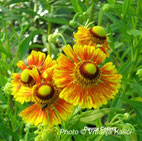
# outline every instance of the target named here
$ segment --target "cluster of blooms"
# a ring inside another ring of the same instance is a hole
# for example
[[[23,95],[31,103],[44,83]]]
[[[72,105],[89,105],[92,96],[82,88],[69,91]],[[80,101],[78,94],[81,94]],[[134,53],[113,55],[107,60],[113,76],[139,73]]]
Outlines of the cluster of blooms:
[[[106,104],[108,100],[114,97],[120,87],[121,78],[122,78],[121,74],[118,74],[116,69],[114,65],[110,62],[102,65],[101,63],[109,56],[109,47],[105,31],[102,27],[96,26],[92,28],[83,27],[79,27],[77,33],[74,34],[74,36],[76,43],[73,48],[69,45],[62,48],[65,54],[61,53],[56,61],[52,59],[49,55],[46,58],[45,54],[38,51],[32,51],[30,55],[27,58],[27,66],[21,61],[18,62],[17,65],[22,72],[20,73],[14,73],[12,77],[12,94],[15,100],[20,102],[22,104],[26,102],[34,103],[19,114],[25,122],[37,125],[41,123],[44,124],[48,124],[50,127],[54,125],[60,124],[62,120],[66,120],[72,112],[74,106],[79,105],[83,108],[98,108],[104,104]]]

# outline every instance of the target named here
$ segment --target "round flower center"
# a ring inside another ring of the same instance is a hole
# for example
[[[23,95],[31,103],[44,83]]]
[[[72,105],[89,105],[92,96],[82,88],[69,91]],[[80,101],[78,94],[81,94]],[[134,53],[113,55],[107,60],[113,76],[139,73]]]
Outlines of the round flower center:
[[[94,64],[90,63],[86,63],[84,66],[84,70],[88,73],[91,74],[95,74],[97,69],[96,70],[96,66]]]
[[[23,83],[29,83],[30,82],[32,78],[29,74],[29,70],[27,69],[23,70],[23,72],[21,74],[21,79]]]
[[[97,70],[97,66],[96,68],[95,64],[88,62],[83,62],[85,63],[81,64],[79,70],[80,68],[80,73],[86,78],[92,79],[96,77]]]
[[[50,99],[53,95],[54,93],[54,88],[50,85],[46,84],[43,84],[39,85],[36,89],[36,96],[41,99],[44,100]]]
[[[77,82],[81,84],[88,85],[96,84],[97,83],[100,76],[100,71],[98,67],[93,63],[88,61],[85,61],[78,63],[74,71],[74,76]]]
[[[90,29],[90,32],[92,35],[95,43],[100,44],[104,44],[104,43],[106,40],[106,33],[104,29],[105,28],[103,28],[100,26],[94,26],[94,27]]]
[[[43,96],[49,95],[50,94],[52,90],[51,86],[47,85],[45,85],[41,86],[38,90],[38,93]]]
[[[99,36],[101,37],[105,37],[106,36],[106,32],[105,32],[104,28],[103,28],[100,26],[95,26],[92,28],[92,32],[93,32]]]
[[[57,88],[56,87],[52,82],[47,82],[43,83],[37,84],[33,86],[33,90],[32,92],[34,100],[39,106],[44,109],[44,107],[46,107],[50,106],[56,102],[59,96],[59,92]]]

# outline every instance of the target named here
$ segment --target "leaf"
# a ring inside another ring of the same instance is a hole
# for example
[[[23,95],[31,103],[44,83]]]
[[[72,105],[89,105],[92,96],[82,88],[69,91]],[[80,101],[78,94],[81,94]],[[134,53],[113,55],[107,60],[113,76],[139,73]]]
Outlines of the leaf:
[[[124,75],[125,74],[126,74],[126,76],[129,71],[131,67],[134,63],[134,62],[127,60],[127,62],[122,64],[121,68],[119,70],[120,73]]]
[[[33,31],[28,37],[23,40],[21,44],[19,49],[19,53],[18,53],[20,58],[21,58],[25,55],[28,50],[30,45],[29,44],[32,39],[35,35],[43,33],[43,31],[41,30],[35,30],[37,31]]]
[[[100,8],[98,19],[98,25],[101,25],[102,24],[103,14],[103,8]]]
[[[69,21],[63,18],[59,18],[51,17],[40,17],[40,18],[49,22],[50,22],[63,25],[68,25],[69,23]]]
[[[133,107],[142,109],[142,102],[133,100],[129,100],[124,98],[121,98],[124,102],[132,106]]]
[[[130,35],[142,36],[142,31],[135,29],[131,29],[126,32]]]
[[[71,0],[73,8],[76,13],[79,12],[83,12],[83,10],[80,0]]]
[[[10,56],[10,55],[7,51],[2,45],[1,43],[0,46],[0,52],[2,52],[8,56]]]
[[[129,41],[130,39],[130,38],[127,32],[128,28],[126,24],[124,23],[122,22],[124,21],[121,21],[114,16],[113,15],[112,13],[108,12],[107,13],[103,13],[114,23],[114,27],[118,28],[121,33],[123,33],[122,36],[125,36],[123,37]]]
[[[127,14],[126,13],[128,9],[131,2],[131,0],[124,0],[122,8],[122,12],[123,16]]]
[[[110,5],[114,5],[115,4],[115,0],[107,0]]]
[[[7,79],[4,75],[0,74],[0,86],[4,86],[6,84],[7,80]]]
[[[6,6],[9,5],[16,3],[25,2],[29,2],[29,0],[12,0],[8,2],[4,5]]]
[[[5,137],[5,138],[9,136],[11,136],[16,140],[18,140],[18,136],[14,131],[13,133],[12,129],[8,128],[8,127],[1,123],[0,124],[0,132],[2,132],[4,134],[9,135]]]
[[[83,122],[88,123],[93,121],[104,116],[105,115],[111,112],[121,111],[123,109],[111,108],[105,108],[103,109],[91,110],[83,113],[79,116],[81,116],[80,121]]]

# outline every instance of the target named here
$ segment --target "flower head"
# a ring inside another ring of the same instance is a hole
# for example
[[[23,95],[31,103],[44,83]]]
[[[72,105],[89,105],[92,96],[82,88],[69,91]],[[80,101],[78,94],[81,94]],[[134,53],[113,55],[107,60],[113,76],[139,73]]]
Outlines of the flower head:
[[[107,38],[105,30],[100,26],[95,26],[91,28],[89,28],[81,26],[82,27],[78,27],[78,31],[74,34],[74,36],[76,43],[83,46],[84,45],[88,45],[96,47],[94,48],[98,48],[98,47],[106,54],[107,54],[108,57],[109,55],[107,51],[110,50],[109,47],[109,45],[107,41],[108,38]]]
[[[25,100],[19,97],[22,95],[20,95],[21,93],[19,95],[19,91],[22,87],[23,90],[22,86],[26,86],[27,88],[27,89],[31,87],[35,84],[35,80],[31,77],[30,72],[33,68],[37,68],[38,72],[43,75],[47,70],[48,67],[48,70],[52,69],[52,68],[55,64],[56,62],[53,60],[52,59],[49,55],[46,57],[45,54],[38,51],[32,51],[30,55],[27,57],[27,61],[28,65],[27,66],[24,62],[20,61],[17,64],[18,68],[22,70],[22,72],[20,73],[14,73],[12,76],[12,95],[14,95],[15,99],[20,102],[23,103],[24,101]],[[30,99],[25,99],[26,100],[32,100]]]
[[[100,49],[96,49],[92,46],[86,46],[82,47],[81,45],[74,45],[72,49],[69,45],[63,48],[64,53],[65,51],[66,57],[62,52],[57,60],[58,64],[54,72],[54,78],[55,82],[58,87],[64,87],[60,94],[60,98],[62,98],[68,102],[72,103],[72,104],[76,105],[79,103],[82,108],[99,108],[102,104],[106,104],[109,99],[113,98],[116,93],[118,93],[118,89],[120,88],[121,77],[122,78],[121,74],[117,74],[117,70],[116,70],[114,65],[110,62],[105,64],[102,67],[101,63],[105,60],[106,56]]]
[[[69,116],[72,111],[73,106],[62,99],[59,98],[59,94],[61,90],[57,88],[52,79],[52,70],[50,69],[48,70],[47,68],[46,73],[48,73],[51,75],[45,75],[45,72],[42,78],[37,68],[32,68],[34,69],[30,70],[30,75],[33,79],[35,81],[35,85],[32,88],[23,86],[22,87],[19,91],[17,95],[15,95],[16,98],[23,99],[26,101],[32,102],[35,103],[24,110],[19,114],[25,122],[33,124],[36,126],[41,123],[45,125],[48,124],[50,127],[54,125],[60,124],[62,120],[64,120]],[[25,100],[28,99],[30,99],[31,100]]]

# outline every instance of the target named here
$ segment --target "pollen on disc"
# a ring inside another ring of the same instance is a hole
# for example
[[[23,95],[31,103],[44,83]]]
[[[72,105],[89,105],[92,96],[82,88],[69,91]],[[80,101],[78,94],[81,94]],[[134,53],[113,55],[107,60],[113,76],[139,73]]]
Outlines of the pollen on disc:
[[[21,80],[24,82],[28,82],[30,76],[29,75],[29,71],[30,70],[26,69],[22,72],[21,76]]]
[[[90,74],[95,74],[97,70],[95,65],[91,63],[88,63],[84,65],[84,70]]]
[[[41,86],[38,90],[39,94],[45,96],[50,94],[52,90],[51,88],[52,87],[48,85],[45,85]]]
[[[106,36],[106,33],[103,27],[99,26],[94,26],[92,29],[93,32],[99,36],[103,37]]]

